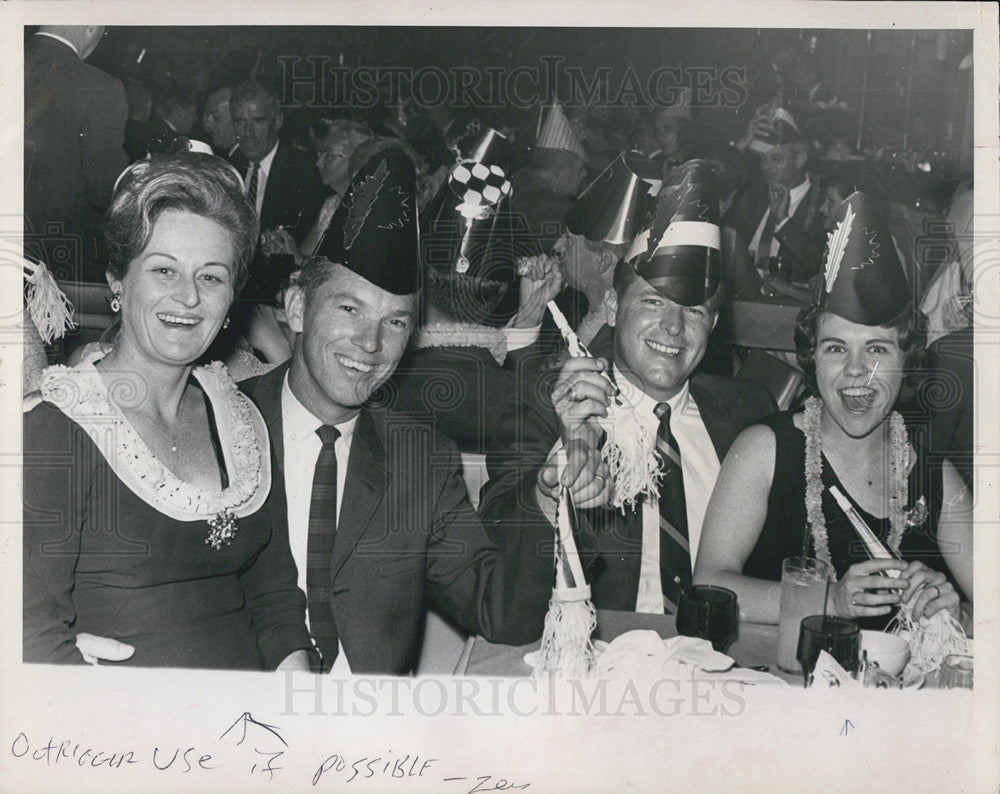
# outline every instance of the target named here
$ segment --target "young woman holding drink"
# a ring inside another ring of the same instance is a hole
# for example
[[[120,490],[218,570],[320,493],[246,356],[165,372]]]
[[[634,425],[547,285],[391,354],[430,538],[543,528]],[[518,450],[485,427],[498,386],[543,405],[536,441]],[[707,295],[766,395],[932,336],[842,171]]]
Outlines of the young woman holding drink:
[[[957,619],[961,592],[972,600],[972,544],[971,499],[950,461],[929,458],[915,433],[894,410],[904,377],[922,352],[921,336],[905,277],[888,234],[868,196],[857,192],[843,202],[827,251],[825,278],[815,305],[801,313],[796,333],[799,360],[808,375],[813,375],[820,398],[809,398],[804,411],[780,413],[744,431],[727,454],[708,508],[693,580],[722,586],[737,592],[744,621],[778,623],[783,561],[791,557],[816,557],[833,569],[824,604],[827,614],[859,619],[868,626],[884,624],[895,607],[905,605],[914,621],[947,609]],[[836,485],[893,557],[871,558],[849,519],[829,491]]]

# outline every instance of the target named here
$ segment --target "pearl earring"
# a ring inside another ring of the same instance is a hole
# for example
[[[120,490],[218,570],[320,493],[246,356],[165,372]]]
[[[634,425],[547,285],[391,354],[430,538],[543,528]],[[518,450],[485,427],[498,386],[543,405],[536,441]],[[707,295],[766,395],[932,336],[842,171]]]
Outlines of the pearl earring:
[[[118,314],[121,310],[121,296],[120,292],[113,292],[110,302],[110,308],[112,312]]]

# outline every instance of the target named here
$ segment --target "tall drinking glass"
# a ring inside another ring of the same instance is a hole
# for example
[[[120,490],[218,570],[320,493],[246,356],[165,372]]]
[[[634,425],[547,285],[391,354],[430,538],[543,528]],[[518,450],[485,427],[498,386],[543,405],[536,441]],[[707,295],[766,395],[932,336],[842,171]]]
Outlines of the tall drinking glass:
[[[779,614],[777,667],[788,674],[802,673],[802,669],[796,657],[801,622],[804,617],[824,613],[828,579],[830,570],[827,564],[815,558],[805,557],[790,557],[783,560]]]

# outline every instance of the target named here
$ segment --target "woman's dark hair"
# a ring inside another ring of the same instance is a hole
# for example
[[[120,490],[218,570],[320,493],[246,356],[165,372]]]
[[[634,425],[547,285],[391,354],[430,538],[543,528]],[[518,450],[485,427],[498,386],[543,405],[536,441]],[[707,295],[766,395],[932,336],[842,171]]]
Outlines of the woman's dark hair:
[[[110,206],[103,220],[103,254],[107,272],[117,280],[123,280],[131,263],[148,244],[156,220],[164,210],[180,210],[190,212],[216,222],[231,234],[234,252],[234,285],[237,292],[247,280],[249,263],[255,247],[259,225],[255,210],[246,197],[239,173],[227,162],[213,155],[189,152],[158,156],[135,163],[119,177]]]
[[[926,324],[922,313],[913,307],[912,301],[895,321],[881,327],[898,330],[899,336],[899,346],[904,355],[904,384],[913,385],[910,381],[916,374],[915,370],[919,367],[925,351],[926,341]],[[814,304],[801,310],[798,315],[794,335],[796,350],[796,358],[806,377],[806,381],[813,390],[817,388],[815,364],[815,355],[817,340],[817,326],[820,316],[828,310]]]
[[[509,284],[491,279],[450,272],[443,272],[433,267],[427,267],[425,271],[425,300],[451,322],[485,325],[496,325],[494,313],[508,291]]]

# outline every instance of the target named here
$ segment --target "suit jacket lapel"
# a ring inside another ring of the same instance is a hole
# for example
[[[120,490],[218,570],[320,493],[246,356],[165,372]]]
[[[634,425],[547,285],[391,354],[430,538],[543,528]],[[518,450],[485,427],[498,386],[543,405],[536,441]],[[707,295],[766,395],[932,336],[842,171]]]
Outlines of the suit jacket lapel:
[[[253,381],[247,388],[247,392],[259,409],[267,426],[273,456],[273,463],[278,471],[284,472],[283,436],[282,406],[281,401],[283,384],[291,362],[286,361]]]
[[[711,439],[718,458],[721,463],[740,428],[734,422],[731,411],[727,403],[721,400],[708,389],[698,376],[693,376],[689,382],[690,395],[698,407],[702,420]]]
[[[264,196],[261,206],[261,229],[265,231],[265,221],[268,226],[273,225],[273,219],[277,216],[278,210],[277,204],[284,194],[281,183],[285,171],[284,164],[286,147],[279,142],[264,185]]]
[[[283,384],[290,363],[286,362],[261,376],[240,384],[259,410],[266,424],[269,438],[272,478],[270,492],[265,506],[273,526],[287,526],[287,500],[285,490],[282,408],[281,399]]]
[[[332,574],[334,578],[352,552],[367,528],[377,507],[383,500],[387,486],[387,478],[384,447],[376,425],[376,420],[371,411],[364,409],[360,415],[352,441],[332,558]]]

